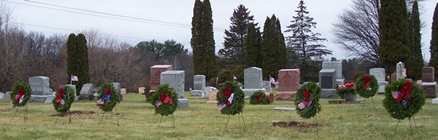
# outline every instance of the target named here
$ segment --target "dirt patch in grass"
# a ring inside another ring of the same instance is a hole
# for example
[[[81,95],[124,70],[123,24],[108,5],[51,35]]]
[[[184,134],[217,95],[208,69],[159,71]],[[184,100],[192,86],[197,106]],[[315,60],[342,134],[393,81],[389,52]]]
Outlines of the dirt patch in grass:
[[[273,122],[271,122],[270,125],[273,126],[277,127],[294,128],[309,128],[325,126],[328,124],[320,123],[313,123],[297,122],[293,121],[289,122],[277,121]]]
[[[0,112],[8,112],[14,109],[10,108],[6,108],[4,109],[0,109]]]
[[[70,116],[73,117],[88,116],[94,116],[99,115],[102,113],[98,113],[93,111],[71,111],[69,112],[63,113],[51,114],[50,117],[66,117]]]

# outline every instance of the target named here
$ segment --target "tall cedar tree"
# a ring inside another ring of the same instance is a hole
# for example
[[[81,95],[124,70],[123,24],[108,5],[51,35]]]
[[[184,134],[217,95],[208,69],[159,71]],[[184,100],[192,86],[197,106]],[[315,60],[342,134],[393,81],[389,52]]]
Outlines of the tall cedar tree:
[[[413,79],[417,80],[421,79],[421,75],[422,69],[424,65],[424,60],[422,54],[421,38],[421,34],[420,30],[421,30],[420,16],[418,6],[418,2],[416,1],[415,0],[412,6],[412,11],[410,15],[410,24],[408,24],[412,27],[410,28],[412,33],[410,35],[411,39],[410,44],[411,42],[411,50],[412,54],[410,60],[410,68],[407,72],[408,76]]]
[[[69,76],[74,75],[78,77],[78,81],[72,84],[76,85],[77,89],[81,89],[83,84],[88,83],[89,83],[90,80],[89,75],[89,70],[88,53],[87,42],[85,36],[82,34],[78,34],[76,37],[75,34],[70,34],[67,43],[67,56],[68,54],[67,61],[68,65],[67,72]],[[70,83],[70,79],[68,79],[69,81]]]
[[[407,65],[406,69],[409,71],[411,70],[410,65],[408,61],[411,54],[410,43],[409,35],[408,20],[406,4],[406,0],[382,0],[381,3],[381,7],[379,15],[379,25],[380,37],[379,58],[382,65],[385,66],[387,74],[394,72],[396,64],[399,62],[403,62]]]
[[[300,66],[301,71],[307,71],[305,72],[301,72],[301,77],[302,81],[308,81],[315,80],[317,75],[316,65],[317,63],[311,60],[315,58],[319,58],[324,55],[331,55],[333,51],[326,49],[325,45],[319,43],[323,41],[328,41],[324,38],[318,37],[322,34],[312,32],[312,28],[316,28],[316,23],[313,18],[308,16],[309,12],[303,0],[300,0],[296,12],[298,16],[293,16],[293,19],[285,32],[290,32],[293,34],[287,37],[287,43],[288,47],[292,48],[293,52],[296,54],[299,59],[300,63],[299,68]]]
[[[249,23],[251,24],[248,24],[248,33],[245,39],[245,50],[244,48],[245,56],[245,63],[246,67],[257,67],[262,68],[262,63],[261,44],[261,34],[259,28],[256,28],[254,24],[253,23]]]
[[[248,33],[247,31],[248,27],[248,24],[253,23],[254,23],[254,21],[253,16],[248,15],[250,14],[250,13],[247,8],[243,5],[239,5],[237,9],[235,9],[231,18],[230,17],[231,22],[230,29],[225,31],[224,44],[223,42],[224,48],[220,49],[218,53],[223,56],[226,60],[227,66],[226,67],[234,68],[238,65],[243,64],[245,61],[245,52],[244,54],[245,46],[245,39]],[[257,23],[255,23],[256,27]]]
[[[430,56],[429,66],[434,67],[435,69],[435,80],[437,80],[438,78],[438,4],[437,2],[434,12],[432,26],[432,31],[431,35],[430,48],[431,58]]]
[[[193,62],[195,74],[202,74],[206,76],[206,80],[208,81],[213,77],[217,76],[217,65],[215,53],[215,44],[213,36],[213,23],[211,5],[209,0],[204,0],[202,3],[200,0],[196,0],[194,7],[192,21],[192,32],[191,45],[193,52]]]
[[[286,67],[287,63],[286,51],[285,44],[279,21],[274,14],[271,18],[267,17],[267,18],[264,25],[264,30],[262,40],[262,48],[261,46],[262,54],[262,61],[263,75],[264,79],[268,79],[270,75],[271,76],[275,78],[278,78],[278,70],[279,70]]]

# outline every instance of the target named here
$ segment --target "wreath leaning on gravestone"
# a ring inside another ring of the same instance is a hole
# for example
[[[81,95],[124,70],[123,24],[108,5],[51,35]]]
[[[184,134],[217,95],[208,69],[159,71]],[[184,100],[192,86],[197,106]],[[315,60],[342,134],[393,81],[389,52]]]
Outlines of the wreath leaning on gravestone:
[[[367,98],[372,97],[376,94],[379,87],[378,84],[378,82],[374,75],[371,75],[365,74],[360,76],[359,76],[355,82],[356,89],[356,93],[360,95],[362,97]]]
[[[266,95],[264,91],[260,90],[255,92],[251,95],[250,100],[250,104],[268,104],[270,103],[269,100]]]
[[[12,92],[11,93],[10,98],[13,104],[13,107],[20,107],[25,106],[29,99],[30,99],[31,93],[31,88],[29,84],[25,82],[21,82],[17,81],[12,88]]]
[[[404,79],[400,79],[392,82],[392,83],[386,86],[385,91],[385,97],[383,101],[383,105],[390,115],[392,117],[401,120],[407,117],[411,117],[421,110],[422,107],[425,103],[425,96],[421,87],[417,84],[408,80]]]
[[[73,88],[69,86],[64,86],[58,89],[55,97],[52,101],[54,107],[57,112],[64,112],[68,111],[71,107],[71,104],[74,102],[75,98],[75,94]]]
[[[163,116],[167,116],[172,114],[177,110],[178,104],[178,96],[173,88],[169,87],[169,84],[159,85],[158,87],[155,92],[155,93],[150,96],[150,99],[153,106],[154,104],[155,109],[155,113]]]
[[[226,81],[220,89],[217,95],[218,107],[218,112],[219,110],[222,114],[229,115],[234,115],[243,112],[244,105],[245,101],[244,100],[244,96],[245,96],[242,90],[240,89],[239,84],[237,81]]]
[[[119,95],[113,86],[109,83],[103,83],[98,91],[97,102],[96,102],[100,109],[106,112],[112,111],[113,108],[120,102],[120,98]]]
[[[295,104],[297,112],[301,117],[307,119],[313,117],[318,113],[321,111],[321,106],[319,102],[319,100],[321,93],[321,89],[318,84],[317,84],[313,82],[309,82],[301,87],[296,93]]]

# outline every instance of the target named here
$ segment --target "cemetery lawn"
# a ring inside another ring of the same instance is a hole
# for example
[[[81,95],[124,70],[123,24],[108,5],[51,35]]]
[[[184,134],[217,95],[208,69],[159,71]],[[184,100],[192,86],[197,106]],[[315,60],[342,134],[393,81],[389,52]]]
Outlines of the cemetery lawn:
[[[274,107],[293,107],[293,101],[277,101],[269,105],[250,105],[248,100],[246,100],[243,116],[248,129],[244,131],[240,125],[238,116],[231,116],[226,130],[225,127],[228,116],[224,115],[217,111],[216,104],[207,104],[207,100],[192,96],[187,91],[185,97],[189,99],[189,108],[179,108],[174,114],[176,129],[168,127],[172,125],[171,117],[163,117],[162,123],[163,127],[157,128],[161,115],[154,115],[154,108],[150,103],[146,103],[143,95],[137,94],[124,95],[124,101],[117,106],[120,126],[117,126],[117,121],[114,114],[111,119],[110,113],[106,113],[100,127],[101,112],[94,101],[77,101],[72,104],[71,111],[95,112],[92,114],[76,114],[72,116],[72,124],[68,123],[68,117],[60,117],[52,116],[57,114],[52,104],[34,103],[28,103],[28,122],[23,121],[24,112],[22,107],[11,121],[14,111],[9,100],[0,101],[0,139],[8,140],[13,139],[131,139],[307,139],[425,139],[438,139],[438,105],[431,105],[431,99],[427,99],[423,109],[411,119],[412,127],[415,120],[420,136],[416,134],[411,138],[409,119],[401,120],[398,126],[398,120],[391,118],[382,105],[383,95],[374,96],[375,110],[369,98],[363,109],[361,104],[328,104],[328,99],[321,99],[322,110],[317,116],[318,124],[323,122],[324,126],[309,128],[286,128],[270,126],[270,122],[279,121],[289,122],[293,121],[310,123],[315,122],[314,118],[306,120],[301,119],[295,111],[287,111],[273,110]],[[417,133],[417,128],[412,130]],[[397,128],[397,133],[393,134]]]

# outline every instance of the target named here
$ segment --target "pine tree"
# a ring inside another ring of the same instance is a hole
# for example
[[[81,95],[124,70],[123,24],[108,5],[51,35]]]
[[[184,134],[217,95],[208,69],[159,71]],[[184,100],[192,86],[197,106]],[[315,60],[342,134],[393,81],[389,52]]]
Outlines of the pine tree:
[[[79,65],[78,65],[79,67],[77,77],[78,75],[78,81],[76,86],[79,90],[82,88],[83,84],[91,82],[90,81],[89,72],[89,68],[88,51],[87,42],[85,37],[83,34],[79,34],[76,36],[77,46],[78,51],[77,57]]]
[[[262,68],[262,64],[261,45],[261,34],[259,29],[255,27],[256,26],[252,23],[251,23],[249,24],[248,25],[248,33],[245,39],[245,63],[246,67],[257,67]]]
[[[286,67],[287,63],[286,51],[285,44],[281,30],[279,22],[275,15],[271,15],[273,16],[271,18],[267,17],[267,18],[264,25],[264,30],[262,40],[262,61],[263,75],[264,79],[268,79],[270,75],[271,76],[275,78],[278,78],[278,70],[279,70]]]
[[[438,78],[438,4],[437,2],[434,12],[432,26],[432,31],[431,35],[430,48],[431,58],[430,56],[429,66],[434,67],[435,69],[435,80],[437,80]]]
[[[247,8],[243,5],[239,5],[237,9],[235,9],[231,18],[230,17],[231,22],[231,25],[229,30],[225,30],[224,44],[224,48],[219,50],[219,55],[222,55],[228,64],[227,68],[228,67],[235,67],[240,64],[242,64],[246,61],[244,60],[245,56],[244,50],[245,48],[245,39],[248,33],[247,30],[248,28],[248,24],[253,23],[254,23],[254,21],[253,16],[248,15],[250,14],[250,13]],[[255,23],[255,26],[257,26],[257,23]]]
[[[296,9],[297,16],[293,16],[292,24],[286,27],[289,28],[284,32],[290,32],[293,34],[287,37],[288,47],[292,47],[299,56],[301,61],[306,62],[302,60],[310,60],[313,58],[321,57],[323,55],[328,55],[332,54],[332,50],[324,49],[326,46],[318,43],[326,40],[327,39],[318,37],[322,34],[312,32],[312,28],[316,28],[317,23],[313,21],[313,18],[308,16],[309,11],[307,11],[307,7],[303,1],[304,0],[300,0],[297,11]]]
[[[195,74],[202,74],[206,76],[206,80],[208,81],[212,78],[216,76],[218,71],[217,69],[217,65],[215,53],[215,44],[213,34],[213,23],[211,5],[209,0],[204,0],[202,3],[200,0],[196,0],[194,8],[194,14],[192,18],[192,33],[191,44],[193,51],[193,62]]]
[[[381,2],[381,7],[379,15],[379,25],[380,37],[379,58],[382,65],[385,66],[387,74],[394,72],[396,64],[399,62],[403,62],[406,63],[410,59],[411,51],[409,41],[410,41],[408,33],[409,33],[409,30],[407,22],[408,20],[406,4],[406,0],[385,0]]]
[[[410,62],[406,65],[408,70],[407,71],[408,77],[409,77],[415,80],[421,79],[421,76],[422,68],[424,65],[424,60],[422,55],[421,44],[421,29],[420,16],[418,6],[418,2],[416,1],[415,0],[412,6],[412,11],[409,17],[410,17],[409,23],[411,31],[410,35],[411,39],[410,44],[412,54],[410,58]]]
[[[78,64],[77,62],[78,58],[77,60],[75,57],[77,53],[76,40],[76,35],[72,33],[68,36],[67,44],[66,42],[67,48],[67,69],[68,79],[65,79],[69,82],[67,83],[70,83],[70,76],[73,75],[77,75],[77,71],[79,66],[76,65]]]
[[[316,62],[313,62],[313,59],[318,59],[324,55],[328,55],[333,54],[331,50],[326,49],[326,46],[319,43],[323,41],[328,41],[324,38],[320,38],[321,34],[312,32],[312,28],[316,28],[317,23],[313,21],[314,19],[308,15],[310,11],[307,11],[307,7],[303,0],[300,0],[296,11],[297,16],[293,16],[293,19],[285,32],[290,32],[293,34],[287,37],[287,46],[292,52],[289,53],[296,53],[294,54],[289,54],[290,57],[294,56],[298,57],[300,70],[306,72],[301,72],[301,81],[314,81],[317,77],[318,74]]]

